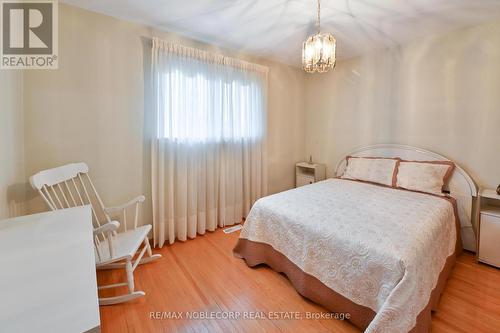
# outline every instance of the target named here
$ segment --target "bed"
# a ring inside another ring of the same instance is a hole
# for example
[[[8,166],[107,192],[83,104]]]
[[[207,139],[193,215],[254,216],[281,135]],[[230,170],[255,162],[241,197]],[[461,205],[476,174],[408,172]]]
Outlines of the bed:
[[[442,197],[344,179],[332,178],[321,182],[262,198],[256,202],[247,218],[234,252],[236,256],[243,258],[249,266],[266,264],[276,271],[285,273],[299,293],[333,312],[348,313],[350,322],[366,332],[428,332],[431,319],[431,311],[435,308],[457,255],[462,249],[462,241],[465,248],[472,250],[475,243],[471,222],[472,198],[477,195],[476,188],[471,178],[458,166],[453,172],[446,189],[451,195]],[[358,149],[346,155],[359,156],[399,157],[416,161],[445,160],[444,156],[414,147],[395,145],[377,145]],[[342,174],[346,161],[340,161],[336,174]]]

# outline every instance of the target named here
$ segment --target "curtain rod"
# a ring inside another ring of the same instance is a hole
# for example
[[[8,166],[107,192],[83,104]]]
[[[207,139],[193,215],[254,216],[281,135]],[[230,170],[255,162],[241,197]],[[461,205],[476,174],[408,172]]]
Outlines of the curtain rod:
[[[219,53],[215,53],[200,49],[186,46],[169,41],[163,40],[157,37],[152,37],[153,46],[153,50],[156,48],[171,53],[213,63],[226,65],[242,69],[250,70],[267,74],[269,71],[269,67],[258,64],[249,62],[235,58],[226,56]]]

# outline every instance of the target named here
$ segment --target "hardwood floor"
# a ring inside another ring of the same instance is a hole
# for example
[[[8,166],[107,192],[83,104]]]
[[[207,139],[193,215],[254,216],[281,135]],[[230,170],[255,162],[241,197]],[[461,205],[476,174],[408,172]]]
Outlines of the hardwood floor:
[[[290,312],[297,312],[303,317],[310,313],[317,315],[327,312],[319,306],[301,297],[293,288],[286,277],[266,267],[248,268],[242,259],[233,258],[232,251],[239,233],[225,234],[220,230],[184,243],[179,242],[154,252],[164,255],[159,261],[138,267],[135,273],[136,289],[146,291],[146,297],[128,303],[100,308],[102,332],[297,332],[360,332],[348,322],[332,319],[292,319]],[[500,332],[500,269],[475,263],[473,254],[463,253],[456,264],[432,321],[432,332]],[[212,319],[186,319],[187,314],[195,311],[231,314],[244,316],[245,312],[261,317],[252,319],[248,318],[216,320]],[[98,276],[100,283],[118,282],[126,277],[119,271],[101,271]],[[262,318],[265,313],[267,317],[269,312],[284,319]],[[183,318],[171,318],[179,316],[178,311]]]

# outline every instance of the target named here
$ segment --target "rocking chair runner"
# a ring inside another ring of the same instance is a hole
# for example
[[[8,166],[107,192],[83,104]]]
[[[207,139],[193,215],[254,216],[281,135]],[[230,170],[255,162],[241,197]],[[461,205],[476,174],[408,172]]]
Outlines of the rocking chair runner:
[[[161,255],[152,253],[147,235],[151,229],[151,225],[137,226],[139,210],[139,204],[145,200],[145,196],[140,196],[122,205],[115,207],[105,207],[88,174],[90,168],[84,163],[74,163],[38,172],[29,179],[33,188],[38,191],[50,209],[55,210],[86,205],[90,205],[92,210],[94,229],[94,244],[97,269],[106,269],[125,268],[128,282],[99,286],[98,289],[103,289],[128,286],[128,293],[123,295],[113,297],[99,298],[100,305],[110,305],[125,302],[145,295],[144,291],[135,291],[133,273],[137,266],[158,259]],[[127,210],[135,206],[135,215],[133,228],[127,228]],[[121,212],[123,229],[119,232],[120,223],[110,217]],[[143,257],[146,252],[148,257]],[[138,252],[142,243],[142,249]]]

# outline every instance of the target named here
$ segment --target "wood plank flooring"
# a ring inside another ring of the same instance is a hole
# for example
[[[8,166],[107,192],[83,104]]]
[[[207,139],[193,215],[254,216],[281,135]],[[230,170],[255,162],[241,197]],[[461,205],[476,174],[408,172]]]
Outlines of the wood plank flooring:
[[[164,256],[159,261],[138,267],[135,272],[136,290],[146,291],[146,297],[128,303],[100,308],[102,332],[276,332],[360,332],[348,322],[331,319],[293,319],[291,312],[298,312],[303,318],[309,313],[317,315],[328,312],[321,307],[301,297],[293,288],[286,277],[273,271],[265,266],[254,268],[247,267],[243,260],[232,257],[232,249],[237,242],[238,233],[224,234],[221,229],[217,231],[183,243],[179,242],[156,251]],[[439,304],[437,312],[433,315],[432,332],[500,332],[500,269],[476,263],[472,254],[464,252],[458,259]],[[241,319],[186,319],[188,311],[194,315],[193,311],[231,315],[240,315]],[[124,273],[117,271],[99,271],[98,278],[100,283],[114,283],[125,279]],[[268,318],[270,312],[280,319]],[[242,318],[246,314],[258,318]]]

